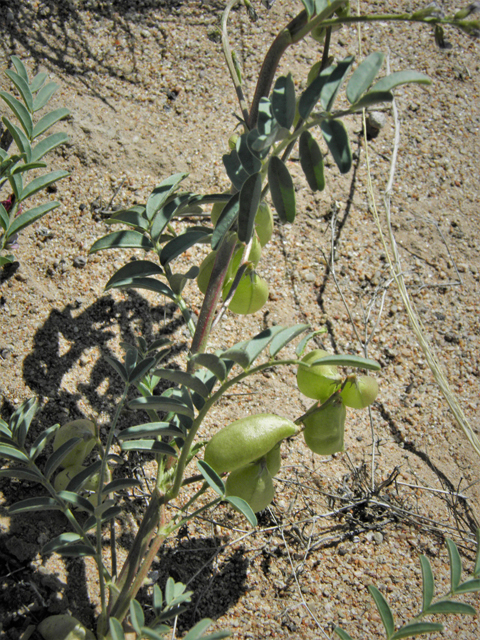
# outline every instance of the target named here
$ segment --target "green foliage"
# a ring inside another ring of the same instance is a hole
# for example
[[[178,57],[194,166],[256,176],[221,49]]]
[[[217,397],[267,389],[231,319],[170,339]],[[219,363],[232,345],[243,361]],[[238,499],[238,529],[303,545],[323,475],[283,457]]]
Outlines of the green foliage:
[[[14,70],[9,69],[4,72],[11,81],[20,95],[21,101],[6,91],[0,91],[0,97],[19,124],[14,123],[7,114],[2,116],[2,122],[13,138],[18,151],[12,154],[0,148],[0,188],[6,184],[10,187],[11,194],[0,205],[0,266],[12,263],[15,259],[13,255],[4,252],[17,247],[17,237],[19,232],[60,205],[59,201],[50,202],[25,210],[23,203],[29,198],[70,174],[66,171],[59,170],[35,177],[29,182],[25,184],[25,176],[37,169],[45,168],[44,156],[67,141],[68,135],[60,132],[51,134],[39,140],[52,126],[69,115],[69,109],[62,108],[51,111],[35,122],[34,115],[45,107],[57,88],[56,83],[46,83],[47,75],[40,72],[30,81],[24,63],[16,56],[11,56]]]
[[[475,608],[467,604],[453,600],[452,597],[460,594],[480,592],[480,530],[477,530],[477,547],[475,567],[473,573],[474,578],[461,583],[462,566],[458,549],[451,539],[446,540],[450,562],[450,591],[434,601],[434,577],[430,563],[426,556],[421,555],[420,559],[423,579],[422,608],[419,614],[411,621],[396,630],[395,626],[394,615],[387,601],[381,593],[375,586],[371,585],[368,588],[377,608],[385,630],[386,640],[394,640],[443,631],[443,625],[439,623],[427,622],[422,620],[423,616],[456,614],[465,615],[476,615]],[[343,640],[352,640],[351,636],[339,627],[335,627],[335,633]]]

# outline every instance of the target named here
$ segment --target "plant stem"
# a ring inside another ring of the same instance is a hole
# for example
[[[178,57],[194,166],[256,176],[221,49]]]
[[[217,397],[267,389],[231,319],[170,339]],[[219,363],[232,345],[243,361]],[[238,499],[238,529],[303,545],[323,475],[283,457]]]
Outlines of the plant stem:
[[[130,602],[129,595],[131,587],[134,582],[138,572],[142,563],[142,559],[146,554],[148,546],[155,530],[161,521],[162,515],[162,507],[165,503],[164,497],[155,489],[152,494],[151,499],[137,533],[134,542],[120,573],[116,586],[119,591],[118,595],[114,596],[112,591],[110,597],[110,601],[108,615],[120,619],[119,612],[128,610]]]
[[[100,471],[100,476],[97,494],[97,506],[102,505],[102,491],[104,487],[108,456],[110,449],[112,445],[116,427],[120,415],[125,403],[130,385],[126,382],[122,396],[117,406],[115,414],[111,424],[102,458],[102,465]],[[102,612],[100,619],[100,626],[106,623],[107,607],[105,583],[104,568],[102,554],[102,513],[96,519],[96,550],[95,559],[97,566],[99,577],[99,583]],[[100,631],[105,632],[101,628]]]
[[[190,350],[191,355],[204,352],[207,345],[218,302],[221,296],[223,284],[227,273],[230,262],[233,256],[236,244],[236,240],[233,234],[229,234],[224,239],[216,255],[210,279],[199,316],[197,323]],[[194,369],[193,362],[187,367],[191,373]]]
[[[247,123],[249,115],[248,108],[239,79],[237,75],[232,55],[228,38],[227,25],[228,20],[231,9],[240,1],[238,0],[230,0],[225,9],[222,16],[222,45],[225,58],[229,72],[237,94],[237,98],[240,106],[245,123]]]

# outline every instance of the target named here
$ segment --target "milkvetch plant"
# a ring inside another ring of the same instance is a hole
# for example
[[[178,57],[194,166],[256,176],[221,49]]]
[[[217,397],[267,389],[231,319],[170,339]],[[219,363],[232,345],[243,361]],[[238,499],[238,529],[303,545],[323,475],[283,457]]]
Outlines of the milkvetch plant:
[[[317,348],[305,353],[316,334],[308,325],[273,326],[226,349],[212,352],[209,339],[225,313],[248,314],[260,310],[268,298],[268,284],[261,274],[262,250],[271,237],[274,222],[266,197],[270,197],[281,223],[294,223],[297,214],[295,191],[286,160],[297,145],[302,169],[310,189],[321,190],[325,187],[324,148],[330,153],[340,173],[348,173],[353,161],[347,130],[342,120],[374,105],[392,102],[394,88],[405,83],[429,84],[427,76],[411,70],[381,75],[384,53],[373,53],[357,64],[353,56],[332,62],[328,50],[333,31],[340,25],[364,21],[386,20],[432,24],[440,31],[447,23],[473,34],[477,22],[468,19],[473,10],[445,18],[432,10],[394,16],[352,16],[346,0],[303,0],[303,9],[275,38],[260,71],[252,104],[248,105],[243,94],[241,74],[230,47],[227,26],[229,13],[237,0],[228,2],[222,23],[222,44],[240,104],[240,128],[222,159],[232,186],[228,193],[199,194],[184,190],[185,173],[177,173],[161,181],[144,203],[115,212],[107,222],[115,230],[95,242],[90,252],[137,249],[145,252],[144,258],[126,263],[106,282],[106,289],[144,289],[170,299],[180,310],[190,335],[188,362],[183,371],[165,364],[172,345],[162,337],[149,344],[139,335],[135,344],[123,344],[125,357],[106,359],[123,383],[123,390],[108,427],[105,441],[100,438],[97,426],[89,420],[52,426],[31,442],[27,434],[37,408],[34,400],[25,401],[8,422],[0,421],[0,454],[12,463],[0,475],[38,482],[47,494],[11,505],[10,514],[53,509],[63,512],[71,529],[45,544],[44,553],[56,552],[67,557],[91,556],[97,565],[101,610],[95,631],[96,639],[124,640],[126,629],[138,638],[162,639],[171,631],[167,624],[184,610],[192,594],[170,578],[163,591],[155,584],[149,620],[136,597],[164,540],[193,518],[225,501],[255,526],[256,512],[268,507],[275,495],[274,477],[281,467],[281,444],[287,438],[302,437],[312,452],[326,456],[343,450],[347,408],[362,409],[373,403],[379,390],[375,379],[360,372],[379,370],[377,361],[350,355],[332,355]],[[315,402],[296,420],[263,412],[246,416],[220,429],[206,445],[198,437],[199,429],[220,399],[236,384],[267,369],[282,366],[296,368],[299,391]],[[132,451],[155,458],[155,480],[141,524],[122,567],[116,565],[115,520],[121,513],[123,492],[141,484],[138,479],[111,477],[116,454]],[[433,603],[433,578],[427,560],[421,559],[424,578],[423,615],[450,612],[470,614],[475,610],[450,599],[456,594],[480,590],[478,554],[473,579],[461,584],[456,546],[449,543],[453,589],[438,602]],[[287,48],[311,36],[324,45],[322,58],[312,66],[302,93],[291,74],[275,77],[278,65]],[[440,625],[419,620],[396,631],[390,608],[377,589],[370,589],[390,640],[438,630]],[[91,633],[70,616],[53,616],[43,622],[39,629],[45,639],[65,639],[77,626],[86,637]],[[201,264],[180,271],[177,259],[197,245],[207,245],[211,251]],[[203,635],[211,621],[203,620],[190,630],[186,639],[226,637],[227,631]],[[189,291],[197,287],[204,296],[198,318],[189,305]],[[15,162],[6,163],[6,176],[23,201]],[[127,410],[148,415],[133,426],[124,426],[121,415]],[[17,162],[31,161],[21,129],[11,126],[23,148]],[[111,526],[111,562],[107,562],[103,550],[104,527]],[[167,511],[167,506],[194,486],[177,511]],[[282,350],[297,339],[295,357],[283,357]],[[192,217],[209,212],[209,223],[191,224]],[[159,384],[166,381],[174,386],[160,393]],[[12,223],[3,215],[6,233]],[[336,629],[340,638],[348,639],[346,632]],[[339,107],[339,95],[344,89],[345,99]],[[17,78],[19,91],[29,95]]]
[[[12,56],[13,69],[7,69],[5,73],[14,85],[20,95],[21,100],[6,91],[0,91],[0,96],[10,115],[2,115],[2,123],[11,135],[16,147],[14,154],[0,148],[0,189],[3,193],[8,188],[8,196],[0,202],[0,266],[14,262],[14,255],[6,252],[18,247],[17,239],[19,232],[60,205],[59,201],[50,201],[30,209],[26,208],[26,201],[40,191],[49,187],[59,180],[69,175],[64,169],[41,174],[27,182],[27,178],[34,170],[43,169],[47,166],[43,159],[47,154],[66,142],[68,138],[67,134],[60,132],[44,135],[54,125],[69,115],[69,110],[63,107],[45,113],[44,109],[58,87],[57,83],[47,82],[48,75],[42,71],[30,80],[25,65],[17,56]],[[40,111],[43,115],[38,117]]]

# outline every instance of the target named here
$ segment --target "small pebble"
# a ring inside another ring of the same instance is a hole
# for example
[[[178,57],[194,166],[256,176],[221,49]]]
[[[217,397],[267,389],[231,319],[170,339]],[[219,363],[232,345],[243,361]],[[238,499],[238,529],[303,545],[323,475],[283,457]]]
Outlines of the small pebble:
[[[85,257],[81,256],[78,256],[74,258],[73,263],[74,267],[79,268],[84,268],[87,263],[87,259]]]

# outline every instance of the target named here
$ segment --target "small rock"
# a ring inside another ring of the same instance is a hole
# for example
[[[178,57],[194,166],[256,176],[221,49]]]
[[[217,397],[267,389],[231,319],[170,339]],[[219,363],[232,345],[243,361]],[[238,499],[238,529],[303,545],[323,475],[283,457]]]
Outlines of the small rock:
[[[313,272],[309,271],[308,271],[304,274],[303,278],[305,282],[311,282],[315,281],[315,275]]]
[[[48,239],[53,238],[55,234],[49,229],[45,227],[41,227],[38,231],[38,235],[39,235],[41,240],[44,241]]]
[[[79,268],[84,268],[87,263],[87,259],[85,257],[81,256],[78,256],[74,258],[73,263],[74,267]]]
[[[378,531],[375,531],[373,534],[373,538],[376,544],[380,544],[383,542],[384,538],[382,533]]]
[[[385,125],[387,120],[386,116],[383,112],[377,111],[373,111],[368,113],[366,120],[367,137],[372,138],[377,137],[380,131]]]
[[[445,333],[444,337],[445,341],[454,344],[458,344],[460,341],[460,337],[455,333],[451,331],[450,331],[446,333]]]

